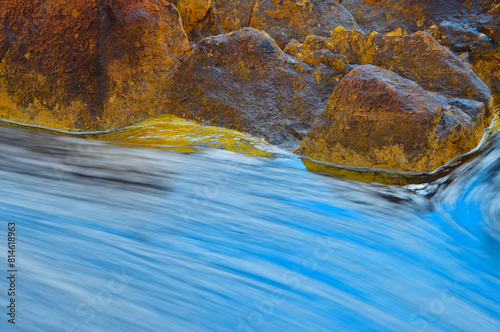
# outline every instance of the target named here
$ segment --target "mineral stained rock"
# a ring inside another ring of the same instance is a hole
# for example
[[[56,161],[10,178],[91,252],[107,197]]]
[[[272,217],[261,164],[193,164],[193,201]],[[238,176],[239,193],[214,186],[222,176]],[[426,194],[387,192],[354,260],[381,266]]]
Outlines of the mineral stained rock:
[[[417,83],[426,90],[441,93],[447,96],[460,98],[477,100],[489,107],[492,102],[492,96],[490,90],[480,78],[475,74],[471,68],[449,50],[438,43],[427,32],[419,32],[406,36],[400,35],[390,36],[377,33],[373,33],[368,36],[359,31],[349,31],[338,27],[332,34],[330,46],[332,53],[344,54],[351,64],[372,64],[392,71]]]
[[[249,27],[251,20],[254,8],[257,0],[212,0],[217,11],[220,21],[220,25],[224,32],[230,32],[238,30],[244,27]]]
[[[215,125],[238,130],[262,137],[275,144],[292,144],[306,135],[316,117],[325,107],[332,90],[337,81],[333,76],[344,74],[324,66],[314,67],[294,59],[284,53],[267,33],[250,28],[244,28],[234,32],[202,40],[183,62],[177,75],[176,82],[172,92],[172,103],[169,108],[176,115]]]
[[[0,88],[0,116],[5,119],[69,130],[90,130],[105,129],[124,125],[162,112],[159,98],[164,92],[166,83],[179,63],[179,58],[190,51],[187,37],[182,28],[179,14],[173,5],[160,0],[120,0],[110,1],[85,0],[76,2],[52,0],[40,2],[13,0],[0,5]]]
[[[300,150],[302,155],[316,159],[342,165],[373,167],[401,171],[432,171],[459,154],[467,152],[477,145],[487,122],[484,104],[476,101],[436,96],[430,94],[417,84],[390,71],[370,65],[363,65],[356,68],[341,80],[332,93],[326,109],[320,116],[307,136],[302,142]]]
[[[182,18],[183,25],[184,31],[188,34],[196,27],[200,24],[208,13],[212,5],[211,0],[176,0],[175,3],[177,7]]]
[[[471,52],[470,57],[474,70],[496,95],[500,95],[500,63],[497,55],[500,49],[500,2],[496,0],[423,0],[419,1],[409,0],[336,0],[349,10],[356,19],[359,26],[369,32],[376,31],[380,33],[386,33],[399,29],[410,33],[422,30],[428,31],[436,40],[457,53]]]
[[[473,19],[489,8],[496,0],[426,0],[335,0],[344,6],[356,19],[359,25],[368,31],[376,31],[383,33],[392,31],[399,27],[407,30],[411,32],[415,32],[447,20],[462,23]]]
[[[275,39],[279,46],[283,48],[293,39],[302,40],[309,35],[329,36],[331,32],[338,26],[350,29],[355,27],[355,20],[351,14],[341,5],[332,0],[257,0],[253,13],[251,21],[251,27],[266,31]]]

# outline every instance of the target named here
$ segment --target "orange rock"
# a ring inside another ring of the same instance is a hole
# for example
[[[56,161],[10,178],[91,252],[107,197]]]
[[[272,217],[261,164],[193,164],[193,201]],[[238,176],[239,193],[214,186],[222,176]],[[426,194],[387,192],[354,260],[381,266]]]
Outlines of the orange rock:
[[[160,0],[133,0],[99,1],[95,0],[67,1],[50,0],[39,2],[12,0],[0,6],[0,68],[0,116],[7,119],[68,130],[104,129],[127,124],[162,111],[157,101],[163,93],[165,82],[179,63],[178,58],[190,50],[187,38],[182,28],[179,15],[175,7]]]
[[[221,28],[226,32],[230,32],[238,30],[244,27],[249,27],[251,20],[255,4],[257,0],[212,0],[215,6],[219,16]]]
[[[338,73],[324,65],[313,66],[300,62],[285,54],[267,33],[250,28],[244,28],[229,34],[206,38],[199,43],[181,65],[172,94],[171,111],[178,116],[191,119],[208,124],[234,129],[265,138],[271,143],[291,146],[306,135],[316,117],[324,108],[336,81],[333,77]]]
[[[441,93],[447,96],[468,99],[473,99],[482,102],[488,107],[492,107],[492,96],[490,90],[472,70],[472,69],[449,50],[439,44],[427,32],[419,32],[406,36],[389,36],[377,33],[373,33],[368,36],[358,31],[349,31],[339,28],[332,33],[331,46],[333,53],[344,54],[351,64],[372,64],[392,71],[406,78],[414,81],[427,90]]]
[[[431,171],[444,164],[456,156],[472,149],[479,143],[484,129],[488,122],[484,105],[476,101],[435,96],[429,94],[417,84],[390,71],[370,65],[359,66],[342,79],[333,91],[326,109],[318,118],[313,127],[301,144],[300,153],[314,159],[342,165],[371,167],[399,171]]]
[[[332,0],[257,0],[253,13],[250,26],[256,29],[264,30],[268,33],[275,39],[279,46],[283,48],[293,39],[301,41],[309,35],[329,36],[331,32],[338,26],[342,26],[349,29],[355,27],[355,20],[351,14],[341,5]]]

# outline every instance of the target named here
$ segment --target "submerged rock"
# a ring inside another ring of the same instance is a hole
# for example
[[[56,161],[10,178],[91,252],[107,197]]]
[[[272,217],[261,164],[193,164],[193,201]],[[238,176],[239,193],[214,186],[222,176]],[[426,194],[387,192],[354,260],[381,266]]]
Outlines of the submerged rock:
[[[484,104],[475,101],[431,95],[417,84],[390,71],[369,64],[357,67],[340,81],[332,93],[326,109],[320,116],[302,143],[299,152],[303,155],[315,159],[343,165],[372,167],[400,171],[431,171],[444,164],[454,157],[472,149],[479,143],[487,122],[487,117]]]
[[[341,5],[332,0],[257,0],[251,21],[251,27],[265,31],[271,35],[276,41],[280,47],[284,48],[292,39],[302,40],[309,35],[329,36],[331,32],[338,26],[342,26],[349,29],[355,27],[355,20],[351,14]]]
[[[187,37],[182,28],[179,14],[173,5],[159,0],[125,0],[107,1],[87,0],[69,3],[53,0],[38,2],[14,0],[0,5],[0,98],[0,117],[11,120],[69,130],[88,130],[105,129],[127,124],[161,112],[161,97],[165,84],[179,63],[179,58],[190,50]]]
[[[250,28],[244,28],[235,32],[205,39],[198,44],[181,65],[172,94],[171,111],[176,115],[210,124],[238,130],[265,138],[271,143],[290,145],[303,138],[307,133],[316,117],[325,107],[332,90],[337,81],[332,77],[338,73],[326,66],[314,67],[294,59],[284,53],[267,33]]]

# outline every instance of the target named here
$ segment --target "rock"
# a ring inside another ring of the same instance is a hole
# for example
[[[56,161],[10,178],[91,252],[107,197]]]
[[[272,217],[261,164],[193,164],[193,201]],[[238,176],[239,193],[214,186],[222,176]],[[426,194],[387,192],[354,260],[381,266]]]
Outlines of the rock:
[[[339,79],[349,72],[352,68],[349,64],[347,57],[341,54],[334,54],[334,44],[330,38],[312,35],[307,37],[301,45],[297,40],[292,40],[286,47],[284,52],[295,57],[301,61],[311,65],[312,66],[317,66],[323,64],[339,73],[344,74],[336,76]]]
[[[490,90],[472,70],[469,66],[468,66],[449,50],[438,43],[426,32],[419,32],[406,36],[399,35],[389,36],[377,33],[373,33],[368,36],[359,31],[348,31],[338,27],[332,34],[330,49],[333,53],[344,54],[351,64],[372,64],[393,71],[398,74],[417,83],[426,90],[441,93],[449,97],[472,99],[482,102],[488,107],[492,106],[492,96]]]
[[[287,45],[284,49],[283,51],[288,54],[292,56],[296,56],[300,53],[302,45],[301,43],[294,39],[292,39]]]
[[[472,48],[471,59],[474,70],[489,87],[496,97],[496,101],[500,106],[500,18],[500,3],[494,4],[490,6],[485,14],[481,16],[478,28],[480,30],[489,38],[492,45],[494,45],[494,49],[490,49]]]
[[[49,0],[42,2],[31,2],[13,0],[0,7],[0,73],[0,116],[6,119],[67,130],[99,130],[124,125],[163,112],[162,101],[166,83],[178,66],[180,57],[190,51],[187,37],[182,28],[179,14],[173,5],[157,0],[120,0],[110,1],[84,0],[76,2]]]
[[[283,48],[293,39],[301,41],[309,35],[316,35],[328,37],[333,29],[338,26],[342,26],[346,28],[355,28],[355,21],[351,14],[341,5],[331,0],[257,0],[251,21],[251,27],[265,31],[275,39],[279,46]]]
[[[377,31],[381,33],[386,33],[394,30],[400,28],[406,29],[411,32],[422,30],[445,21],[453,22],[462,25],[466,23],[484,11],[493,0],[480,1],[458,0],[421,0],[417,1],[411,0],[337,0],[355,17],[359,25],[367,31]]]
[[[370,167],[399,171],[411,171],[415,172],[432,171],[456,156],[474,148],[479,142],[487,122],[484,104],[476,101],[441,97],[434,97],[417,84],[390,71],[370,65],[364,65],[357,67],[341,80],[332,93],[326,109],[318,118],[313,127],[301,144],[299,152],[303,155],[314,159],[342,165]]]
[[[382,33],[387,33],[396,29],[402,28],[410,32],[415,32],[421,30],[426,30],[440,43],[455,52],[473,52],[471,59],[474,70],[496,95],[500,94],[498,89],[499,81],[498,69],[500,66],[493,50],[498,50],[500,45],[500,3],[496,0],[480,0],[476,1],[464,0],[424,0],[420,1],[404,0],[336,0],[349,10],[356,19],[358,24],[368,32],[375,31]]]
[[[472,65],[474,70],[478,75],[488,86],[491,90],[495,97],[496,103],[500,105],[500,48],[498,48],[489,52],[473,52],[471,56]]]
[[[183,27],[186,33],[188,34],[196,27],[201,23],[207,14],[210,9],[212,4],[210,0],[176,0],[176,5],[182,18]]]
[[[255,4],[257,0],[212,0],[215,6],[219,16],[220,22],[220,26],[224,32],[230,32],[238,30],[244,27],[249,27],[251,20]]]
[[[470,52],[474,49],[476,51],[487,51],[493,49],[494,47],[489,38],[484,34],[479,32],[475,29],[465,25],[460,26],[447,21],[440,22],[440,24],[432,26],[426,30],[437,42],[457,53],[466,52]]]
[[[182,64],[176,78],[176,84],[172,92],[171,111],[178,116],[195,120],[208,124],[230,128],[265,138],[271,143],[291,146],[306,135],[316,117],[324,108],[337,80],[333,78],[336,73],[323,64],[314,67],[294,59],[284,53],[267,33],[250,28],[244,28],[229,34],[206,38],[199,43]]]

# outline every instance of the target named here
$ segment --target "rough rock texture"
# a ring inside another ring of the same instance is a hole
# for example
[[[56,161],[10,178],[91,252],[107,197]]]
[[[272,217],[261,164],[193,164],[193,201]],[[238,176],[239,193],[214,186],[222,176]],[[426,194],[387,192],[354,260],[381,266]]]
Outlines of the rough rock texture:
[[[300,60],[313,66],[317,66],[322,64],[332,69],[345,75],[352,69],[346,56],[341,54],[334,54],[334,45],[331,39],[319,36],[312,35],[307,37],[302,44],[294,39],[285,48],[284,52]]]
[[[473,67],[476,72],[490,88],[496,97],[496,102],[500,105],[500,1],[497,0],[495,4],[491,5],[489,9],[485,14],[481,16],[481,21],[478,28],[482,31],[489,37],[494,49],[472,49],[471,60]]]
[[[244,28],[230,34],[207,38],[200,42],[184,61],[180,68],[172,95],[173,101],[170,108],[173,113],[179,116],[242,131],[265,138],[271,143],[292,145],[306,135],[316,117],[325,107],[328,99],[338,79],[334,79],[334,75],[342,75],[323,65],[314,67],[298,61],[285,54],[267,33],[250,28]]]
[[[213,0],[214,4],[219,16],[221,29],[226,32],[230,32],[238,30],[244,27],[249,27],[251,20],[255,4],[257,0]]]
[[[473,52],[471,56],[472,61],[472,65],[475,71],[482,80],[489,86],[494,95],[496,104],[500,104],[500,50],[498,48],[489,52]]]
[[[344,6],[356,19],[359,25],[368,31],[377,31],[383,33],[392,31],[399,27],[408,29],[411,32],[415,32],[445,21],[449,21],[462,23],[468,21],[475,16],[479,15],[493,4],[495,0],[482,0],[477,1],[471,0],[368,0],[335,0]]]
[[[176,5],[182,18],[183,27],[186,33],[188,34],[196,27],[200,24],[207,15],[212,5],[211,0],[177,0]]]
[[[159,0],[108,0],[104,1],[88,0],[75,2],[55,0],[40,2],[14,0],[0,5],[0,88],[0,116],[7,119],[69,130],[103,129],[127,124],[161,112],[158,97],[163,94],[165,82],[172,74],[179,62],[178,58],[189,51],[187,37],[182,28],[179,15],[174,6]]]
[[[419,32],[406,36],[389,36],[377,33],[373,33],[368,36],[358,31],[348,31],[338,27],[332,34],[330,46],[332,53],[345,54],[351,64],[371,64],[385,68],[417,83],[428,91],[438,92],[450,97],[478,100],[491,107],[492,97],[490,90],[468,66],[449,50],[438,43],[426,32]]]
[[[342,26],[346,28],[355,28],[355,21],[352,15],[341,5],[332,0],[257,0],[251,21],[251,27],[266,31],[275,39],[279,46],[283,48],[293,39],[302,40],[309,35],[329,36],[332,30],[338,26]]]
[[[371,167],[402,171],[431,171],[444,164],[452,158],[473,148],[478,144],[487,121],[485,107],[481,102],[461,99],[449,99],[441,96],[435,97],[429,94],[417,84],[385,69],[369,65],[359,66],[342,79],[333,91],[326,110],[322,113],[301,145],[300,153],[315,159],[345,165]]]
[[[399,28],[411,32],[426,30],[439,42],[457,53],[468,52],[473,54],[466,54],[464,58],[470,60],[476,73],[487,83],[494,94],[500,94],[498,87],[500,83],[500,78],[498,56],[493,54],[498,54],[500,45],[500,0],[424,0],[420,1],[410,0],[336,0],[349,10],[356,19],[359,25],[368,32],[375,31],[382,33],[387,33]]]
[[[457,53],[476,51],[477,52],[488,51],[494,48],[488,36],[479,32],[475,29],[464,25],[458,25],[444,20],[442,23],[432,26],[426,30],[432,37],[442,45]]]

